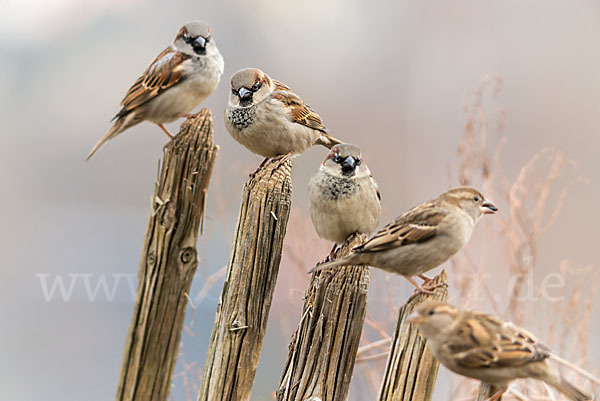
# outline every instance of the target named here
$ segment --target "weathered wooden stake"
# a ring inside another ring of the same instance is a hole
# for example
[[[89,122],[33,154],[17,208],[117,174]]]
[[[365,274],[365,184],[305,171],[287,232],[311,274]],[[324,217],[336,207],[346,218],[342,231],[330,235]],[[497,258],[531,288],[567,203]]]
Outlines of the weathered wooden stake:
[[[171,379],[177,356],[187,303],[187,297],[198,262],[196,246],[199,229],[202,223],[207,190],[218,147],[213,142],[213,130],[212,115],[208,109],[203,109],[194,119],[190,121],[167,147],[152,199],[151,211],[145,237],[138,276],[138,284],[135,308],[126,342],[116,400],[121,401],[166,401],[169,395]]]
[[[249,400],[264,337],[272,298],[278,272],[285,232],[290,211],[292,190],[291,179],[291,159],[283,163],[271,160],[246,183],[243,191],[241,209],[226,278],[219,302],[198,399],[200,401],[245,401]]]
[[[431,400],[437,375],[439,363],[435,360],[430,352],[426,347],[426,341],[418,332],[417,328],[405,321],[419,303],[430,300],[445,301],[448,297],[447,286],[435,288],[434,294],[419,294],[403,305],[399,312],[398,322],[394,333],[378,401],[427,401]],[[446,283],[446,274],[443,270],[439,275],[434,278],[434,283]]]
[[[346,266],[330,270],[318,272],[313,275],[309,288],[306,293],[302,316],[289,348],[290,350],[277,393],[277,401],[301,401],[310,400],[343,401],[347,400],[355,360],[365,316],[367,295],[369,284],[369,267],[355,266]],[[345,242],[342,248],[336,251],[335,258],[347,255],[353,247],[365,242],[366,235],[355,235]]]

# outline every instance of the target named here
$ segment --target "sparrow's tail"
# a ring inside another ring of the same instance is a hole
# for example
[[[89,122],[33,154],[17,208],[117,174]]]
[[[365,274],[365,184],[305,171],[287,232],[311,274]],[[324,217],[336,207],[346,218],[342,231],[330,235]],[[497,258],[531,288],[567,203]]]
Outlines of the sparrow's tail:
[[[109,130],[94,146],[86,158],[86,162],[98,151],[101,146],[111,139],[115,137],[131,126],[136,125],[138,122],[135,121],[134,113],[130,113],[125,116],[121,118],[117,118]]]
[[[314,273],[319,271],[326,270],[336,267],[346,265],[350,265],[357,264],[356,256],[355,254],[351,254],[332,261],[319,264],[309,271],[309,273]]]
[[[321,135],[317,141],[317,144],[322,145],[330,149],[335,145],[343,143],[343,142],[333,137],[326,133],[321,133]]]
[[[560,378],[556,381],[552,380],[547,383],[550,384],[563,394],[573,401],[589,401],[593,398],[589,395],[584,393],[562,377],[558,377]]]

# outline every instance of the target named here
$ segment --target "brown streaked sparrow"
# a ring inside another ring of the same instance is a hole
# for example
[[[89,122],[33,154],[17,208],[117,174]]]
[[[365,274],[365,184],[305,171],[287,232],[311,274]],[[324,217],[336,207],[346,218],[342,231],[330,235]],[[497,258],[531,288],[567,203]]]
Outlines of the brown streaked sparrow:
[[[548,348],[538,342],[535,337],[523,329],[493,316],[476,311],[462,310],[448,304],[437,302],[427,302],[420,305],[409,317],[409,322],[416,324],[421,332],[427,340],[427,344],[435,358],[450,370],[461,375],[494,385],[500,389],[489,401],[497,400],[506,390],[510,381],[519,378],[533,378],[544,382],[558,390],[573,401],[582,401],[591,400],[590,396],[585,394],[563,378],[556,367],[549,364],[547,359],[552,357]]]
[[[445,262],[467,243],[478,220],[482,214],[496,213],[497,209],[493,203],[485,198],[478,190],[470,187],[456,187],[442,194],[436,199],[417,206],[403,214],[377,232],[364,244],[354,248],[351,254],[339,259],[316,266],[312,272],[344,265],[366,265],[376,267],[386,271],[402,275],[416,287],[419,292],[430,292],[431,288],[424,288],[412,279],[411,276],[420,276],[426,286],[432,280],[422,274]]]
[[[301,153],[313,145],[319,144],[329,148],[342,142],[328,135],[320,116],[315,112],[284,84],[270,78],[267,74],[256,68],[246,68],[233,74],[231,78],[231,90],[228,103],[225,112],[225,126],[233,138],[252,152],[265,158],[296,155]]]
[[[128,91],[121,103],[122,108],[113,119],[114,123],[106,134],[101,138],[88,155],[87,160],[106,142],[127,129],[145,120],[155,123],[171,138],[173,137],[163,124],[171,122],[181,117],[190,117],[190,112],[212,94],[218,85],[224,69],[224,61],[211,35],[209,25],[198,20],[187,24],[180,28],[172,44],[159,54]]]
[[[349,144],[339,144],[332,147],[330,152],[317,171],[311,178],[309,184],[309,199],[311,219],[318,235],[337,244],[342,244],[350,234],[357,233],[370,234],[378,225],[381,211],[380,198],[378,187],[366,164],[362,159],[360,150],[357,146]]]

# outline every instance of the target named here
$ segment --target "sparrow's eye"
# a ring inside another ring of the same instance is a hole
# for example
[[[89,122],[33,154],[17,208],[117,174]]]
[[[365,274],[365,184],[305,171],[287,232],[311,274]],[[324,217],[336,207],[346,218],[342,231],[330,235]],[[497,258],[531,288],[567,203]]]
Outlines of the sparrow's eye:
[[[480,201],[480,197],[479,196],[475,196],[472,198],[474,202],[478,202]]]
[[[232,93],[234,96],[238,96],[238,90],[234,89],[232,89]]]
[[[261,86],[260,83],[256,82],[252,87],[252,91],[257,91],[260,87]]]
[[[340,154],[336,154],[334,157],[334,159],[333,159],[335,163],[340,163],[342,159],[339,155]]]
[[[358,166],[362,163],[361,159],[356,159],[355,161],[355,165]]]
[[[435,312],[432,308],[431,310],[429,310],[427,314],[430,316],[435,314]]]

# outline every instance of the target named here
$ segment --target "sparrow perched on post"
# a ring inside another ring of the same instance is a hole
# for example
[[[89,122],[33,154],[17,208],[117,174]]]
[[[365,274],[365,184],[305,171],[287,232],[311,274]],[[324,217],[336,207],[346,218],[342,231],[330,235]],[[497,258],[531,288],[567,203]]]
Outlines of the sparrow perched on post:
[[[180,28],[172,44],[159,54],[128,91],[121,103],[122,108],[113,119],[114,123],[107,133],[101,138],[88,155],[87,160],[106,142],[127,129],[145,120],[156,123],[170,138],[174,138],[163,125],[182,117],[191,117],[190,112],[212,94],[218,85],[224,69],[224,61],[211,35],[209,25],[198,20],[187,24]]]
[[[309,198],[311,219],[318,235],[323,238],[341,245],[351,233],[356,233],[370,234],[378,226],[381,211],[380,196],[377,185],[366,164],[362,159],[360,150],[357,146],[349,144],[339,144],[332,147],[330,152],[317,171],[311,178],[309,184]]]
[[[380,268],[386,271],[402,275],[416,287],[419,292],[431,292],[431,288],[425,288],[413,280],[410,276],[418,276],[424,280],[425,287],[432,280],[422,274],[445,262],[467,243],[477,222],[481,215],[495,213],[498,208],[473,187],[456,187],[442,194],[436,199],[417,206],[400,216],[377,232],[365,243],[353,249],[352,253],[339,259],[316,266],[312,272],[344,265],[366,265]]]
[[[225,112],[225,126],[233,138],[252,152],[266,158],[281,156],[287,157],[299,154],[314,145],[319,144],[330,148],[341,141],[329,136],[320,116],[315,112],[284,84],[272,79],[259,69],[251,68],[246,68],[235,73],[231,78],[231,90],[228,103]]]
[[[448,304],[436,302],[427,302],[420,305],[408,318],[410,322],[415,324],[427,340],[427,344],[435,358],[452,371],[461,375],[493,385],[501,389],[489,401],[497,400],[506,390],[510,381],[519,378],[532,378],[540,380],[555,388],[573,401],[582,401],[591,400],[591,396],[585,394],[563,378],[557,369],[549,364],[547,360],[551,355],[549,349],[540,343],[527,331],[493,316],[476,311],[462,310]]]

